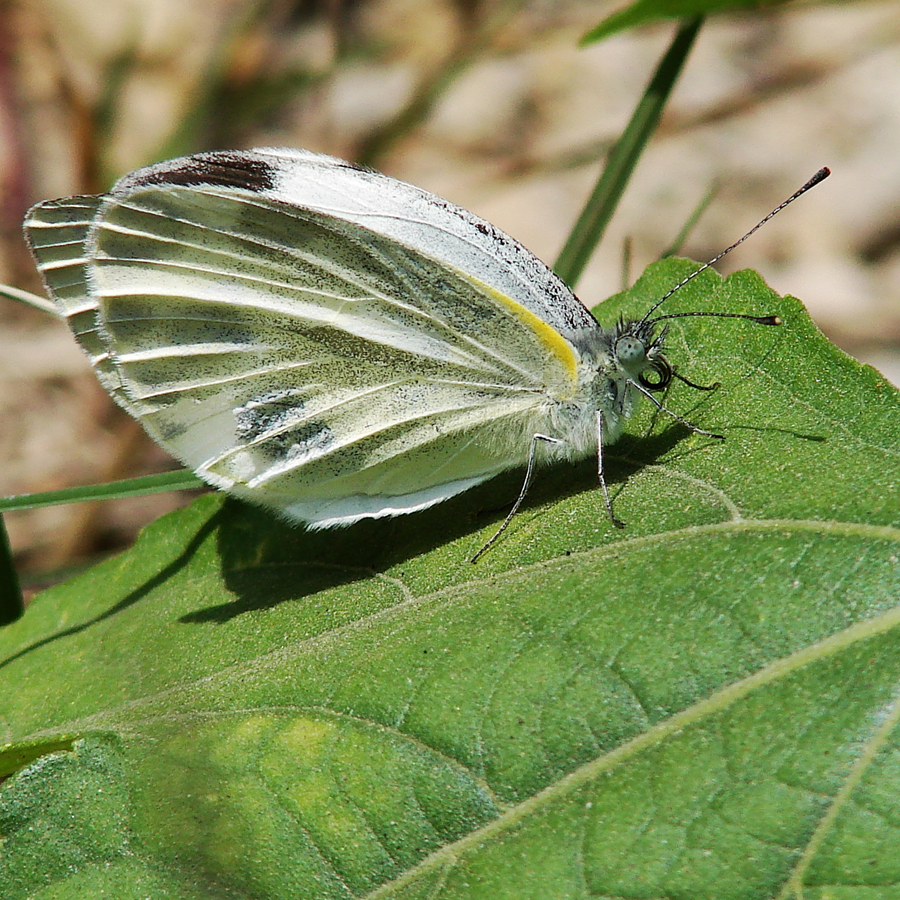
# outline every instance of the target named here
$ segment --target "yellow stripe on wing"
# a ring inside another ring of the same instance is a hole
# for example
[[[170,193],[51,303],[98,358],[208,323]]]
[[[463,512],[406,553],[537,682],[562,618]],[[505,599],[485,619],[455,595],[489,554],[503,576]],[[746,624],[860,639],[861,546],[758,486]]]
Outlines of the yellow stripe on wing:
[[[504,307],[534,334],[547,350],[561,365],[569,382],[564,386],[573,392],[577,386],[577,376],[578,362],[573,346],[558,331],[538,316],[516,301],[466,272],[456,270],[459,276],[467,281],[498,304]]]

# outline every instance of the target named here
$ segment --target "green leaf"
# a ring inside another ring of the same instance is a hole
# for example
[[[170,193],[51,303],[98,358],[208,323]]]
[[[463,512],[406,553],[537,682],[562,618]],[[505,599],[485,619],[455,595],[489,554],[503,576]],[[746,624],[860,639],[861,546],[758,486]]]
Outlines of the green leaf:
[[[539,471],[533,495],[506,533],[476,567],[466,561],[496,527],[522,479],[519,471],[418,515],[311,534],[281,525],[262,512],[210,495],[148,527],[133,550],[39,597],[0,637],[7,781],[0,789],[0,894],[4,900],[86,898],[492,898],[682,897],[689,898],[900,898],[900,749],[896,733],[900,709],[900,396],[874,371],[842,355],[817,332],[797,300],[775,296],[752,272],[723,279],[708,271],[675,294],[667,308],[780,315],[778,329],[726,318],[673,321],[667,355],[687,378],[723,387],[707,394],[676,383],[664,402],[694,423],[726,434],[724,443],[691,434],[665,416],[643,408],[607,460],[616,510],[628,527],[618,532],[608,521],[591,462]],[[630,293],[602,304],[600,319],[639,315],[691,267],[673,259],[652,267]]]
[[[583,37],[582,45],[593,43],[620,31],[663,19],[685,19],[696,16],[784,5],[788,0],[636,0],[633,3],[610,15]]]

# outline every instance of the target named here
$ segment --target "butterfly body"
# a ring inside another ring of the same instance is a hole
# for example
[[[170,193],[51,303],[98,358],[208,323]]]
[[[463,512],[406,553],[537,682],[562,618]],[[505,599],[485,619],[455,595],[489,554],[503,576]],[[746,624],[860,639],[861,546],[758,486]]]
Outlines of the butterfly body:
[[[74,197],[37,205],[26,219],[26,233],[46,285],[109,392],[158,442],[210,484],[316,528],[423,510],[516,465],[597,455],[619,435],[639,395],[668,384],[672,372],[662,353],[665,333],[644,322],[626,322],[604,329],[561,281],[521,245],[485,221],[423,190],[328,157],[300,151],[260,150],[201,154],[152,166],[124,177],[103,197]]]

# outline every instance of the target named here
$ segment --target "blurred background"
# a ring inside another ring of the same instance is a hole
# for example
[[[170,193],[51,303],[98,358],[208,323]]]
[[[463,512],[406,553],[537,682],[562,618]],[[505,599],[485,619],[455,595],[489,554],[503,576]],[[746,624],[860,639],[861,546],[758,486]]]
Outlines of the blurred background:
[[[580,49],[579,38],[623,3],[563,0],[75,0],[0,0],[0,281],[39,293],[41,288],[20,235],[25,209],[43,198],[104,191],[122,173],[160,159],[205,149],[281,145],[306,148],[361,162],[426,188],[484,216],[552,264],[601,169],[605,151],[620,134],[677,25],[659,22]],[[602,244],[576,289],[589,308],[633,281],[646,265],[666,251],[705,196],[712,198],[681,252],[702,261],[724,248],[825,164],[834,175],[727,259],[719,271],[755,267],[776,291],[798,295],[830,339],[900,384],[900,6],[893,0],[857,0],[851,3],[767,5],[763,11],[707,19],[664,116]],[[64,325],[24,305],[0,299],[0,495],[50,490],[163,470],[174,464],[106,397]],[[114,503],[82,504],[9,514],[6,518],[15,555],[27,583],[128,543],[144,523],[185,500],[180,495],[165,494]]]

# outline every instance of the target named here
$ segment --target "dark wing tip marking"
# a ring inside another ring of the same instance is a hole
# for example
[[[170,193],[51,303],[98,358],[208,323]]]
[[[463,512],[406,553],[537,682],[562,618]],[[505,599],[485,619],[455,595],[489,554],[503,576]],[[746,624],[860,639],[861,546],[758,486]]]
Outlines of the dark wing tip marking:
[[[201,154],[174,160],[141,170],[127,179],[127,187],[131,190],[142,187],[164,185],[195,187],[201,185],[238,188],[255,193],[261,193],[275,188],[277,181],[277,170],[271,163],[255,155],[248,153],[222,151]]]

